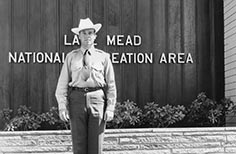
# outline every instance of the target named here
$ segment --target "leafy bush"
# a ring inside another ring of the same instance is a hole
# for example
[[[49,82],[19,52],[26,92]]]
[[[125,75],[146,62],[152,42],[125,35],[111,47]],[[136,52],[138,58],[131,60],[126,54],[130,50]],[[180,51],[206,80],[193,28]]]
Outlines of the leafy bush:
[[[224,99],[219,102],[217,102],[207,97],[205,93],[200,93],[190,106],[186,107],[182,105],[173,106],[168,104],[164,106],[159,106],[159,104],[152,102],[146,104],[142,110],[137,105],[137,104],[132,101],[127,100],[122,103],[117,102],[114,115],[114,119],[110,122],[107,122],[107,128],[129,128],[150,127],[154,128],[159,127],[174,127],[178,126],[185,127],[202,127],[206,126],[210,127],[215,126],[225,126],[225,114],[231,114],[236,115],[236,105],[229,99]],[[10,109],[3,109],[0,114],[5,123],[4,131],[41,130],[69,129],[69,123],[61,121],[58,115],[58,109],[55,107],[53,107],[47,112],[39,114],[31,111],[31,109],[24,106],[20,106],[17,110],[16,116],[13,116],[13,111]]]
[[[181,105],[175,106],[167,104],[167,105],[161,107],[153,102],[149,103],[147,103],[144,107],[143,122],[144,127],[159,127],[157,128],[163,127],[167,127],[181,120],[185,117],[185,107]]]
[[[217,102],[207,97],[205,93],[201,92],[197,97],[191,104],[190,106],[186,107],[182,105],[173,106],[168,104],[164,106],[159,106],[159,104],[152,102],[148,103],[144,106],[143,110],[139,109],[135,103],[127,101],[122,104],[121,103],[117,103],[114,120],[108,123],[108,128],[129,128],[136,127],[134,128],[142,127],[151,128],[159,127],[157,128],[164,127],[170,127],[170,126],[174,127],[178,126],[179,127],[212,127],[225,126],[225,115],[230,114],[236,115],[236,105],[229,99],[223,99]]]
[[[153,103],[155,102],[148,103],[145,105],[143,110],[137,107],[137,104],[131,101],[128,100],[123,103],[118,102],[116,106],[114,119],[110,122],[107,123],[107,128],[125,128],[152,127],[167,127],[181,120],[185,117],[185,107],[183,106],[178,105],[178,106],[167,105],[160,107],[158,106],[160,105]]]
[[[42,118],[42,122],[40,128],[38,129],[42,130],[46,130],[50,129],[55,130],[55,129],[57,130],[61,130],[65,129],[68,130],[70,129],[70,125],[69,122],[65,122],[60,119],[59,117],[58,108],[54,107],[51,107],[49,111],[50,112],[43,113],[39,116]]]
[[[8,108],[4,108],[0,113],[0,116],[4,121],[8,123],[10,121],[12,112],[14,111]]]
[[[136,106],[138,105],[132,101],[130,101],[128,100],[123,103],[117,102],[115,109],[114,118],[111,122],[107,122],[107,128],[131,128],[136,126],[139,125],[141,121],[140,121],[142,114],[142,112],[140,108]]]
[[[203,93],[200,93],[194,101],[193,101],[188,109],[188,113],[186,116],[187,125],[190,126],[202,126],[200,127],[207,126],[224,126],[225,124],[225,115],[228,114],[232,113],[235,114],[236,108],[236,107],[233,102],[229,99],[224,99],[219,102],[217,102],[207,97],[205,93],[201,92]]]
[[[3,109],[0,114],[0,115],[3,119],[5,123],[4,130],[7,131],[18,131],[35,130],[50,129],[50,127],[53,129],[57,128],[58,129],[68,129],[69,124],[62,121],[58,118],[57,108],[53,107],[49,110],[51,111],[45,113],[39,114],[32,111],[30,110],[32,109],[25,106],[20,106],[17,110],[17,112],[15,116],[13,118],[13,115],[12,110],[8,109]]]

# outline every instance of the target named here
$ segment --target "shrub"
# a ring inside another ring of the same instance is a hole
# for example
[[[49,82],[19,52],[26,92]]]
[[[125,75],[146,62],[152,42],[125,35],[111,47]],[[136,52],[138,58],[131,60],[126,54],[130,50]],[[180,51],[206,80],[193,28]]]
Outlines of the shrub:
[[[213,100],[207,97],[205,93],[201,92],[197,97],[191,104],[188,110],[188,113],[186,117],[187,125],[190,126],[202,126],[200,127],[207,126],[224,126],[225,124],[225,115],[228,114],[232,113],[235,114],[236,108],[233,102],[229,99],[224,99],[219,102]]]
[[[64,129],[68,130],[70,129],[70,125],[69,122],[65,122],[61,120],[60,121],[58,110],[59,109],[55,107],[51,107],[49,111],[50,112],[43,113],[39,116],[42,118],[42,122],[40,128],[38,129],[43,130],[49,130],[47,129],[56,130],[54,129],[58,130],[62,130]]]
[[[140,121],[142,113],[141,109],[137,106],[137,104],[132,101],[127,100],[127,101],[122,102],[124,103],[117,102],[115,109],[114,118],[111,122],[107,122],[107,128],[130,128],[134,127],[138,125],[140,125]]]
[[[13,115],[12,110],[8,109],[3,109],[0,114],[3,119],[5,123],[4,130],[7,131],[19,131],[34,130],[51,129],[49,128],[56,129],[69,129],[68,126],[69,124],[64,122],[59,119],[57,111],[57,108],[53,107],[51,108],[49,112],[44,113],[40,114],[33,112],[30,107],[26,107],[25,105],[18,107],[16,115],[13,118]]]
[[[181,105],[175,106],[167,104],[167,105],[161,107],[153,102],[149,103],[147,103],[144,107],[143,122],[143,126],[146,127],[159,127],[157,128],[163,127],[167,127],[181,120],[185,117],[185,107]]]
[[[145,105],[143,110],[137,107],[137,104],[131,101],[128,100],[123,103],[118,102],[115,109],[115,114],[114,119],[110,122],[107,123],[107,128],[130,128],[147,127],[145,128],[152,127],[167,127],[181,120],[185,117],[185,107],[183,106],[177,105],[179,106],[166,105],[161,107],[157,104],[153,102],[149,103]]]
[[[219,102],[217,102],[207,97],[205,93],[200,93],[197,97],[191,104],[189,107],[185,107],[182,105],[173,106],[168,104],[164,106],[159,106],[159,104],[152,102],[146,104],[142,110],[137,105],[137,104],[132,101],[127,100],[122,103],[117,102],[115,109],[114,118],[111,122],[107,122],[107,128],[130,128],[147,127],[145,128],[168,127],[185,126],[198,127],[209,126],[207,127],[218,126],[225,126],[225,114],[232,114],[236,115],[236,105],[229,99],[224,99]],[[58,115],[58,109],[55,107],[53,107],[47,112],[39,114],[31,111],[31,109],[25,106],[21,106],[17,109],[17,113],[14,117],[11,109],[3,109],[0,114],[5,123],[4,130],[8,131],[23,130],[54,130],[69,129],[69,123],[61,121]]]
[[[14,111],[8,108],[3,109],[0,113],[0,117],[6,122],[9,122],[11,118],[11,116],[12,112]]]

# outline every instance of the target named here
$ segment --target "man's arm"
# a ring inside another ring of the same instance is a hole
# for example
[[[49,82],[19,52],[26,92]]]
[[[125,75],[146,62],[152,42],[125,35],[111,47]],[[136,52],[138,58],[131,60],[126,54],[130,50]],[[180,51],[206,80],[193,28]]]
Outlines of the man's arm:
[[[68,112],[67,109],[68,102],[67,98],[68,84],[70,81],[71,75],[68,55],[67,55],[64,63],[62,67],[61,72],[59,77],[55,94],[58,104],[59,113],[61,114],[61,110],[62,112],[64,109],[65,113],[63,112],[64,114],[67,113]],[[62,117],[66,117],[69,115],[61,117],[61,115],[60,116],[62,120],[67,120]]]
[[[114,71],[110,58],[109,53],[106,57],[105,62],[105,79],[107,86],[106,97],[107,95],[107,106],[106,111],[114,112],[115,108],[116,101],[117,97],[117,92],[115,80],[115,76]]]

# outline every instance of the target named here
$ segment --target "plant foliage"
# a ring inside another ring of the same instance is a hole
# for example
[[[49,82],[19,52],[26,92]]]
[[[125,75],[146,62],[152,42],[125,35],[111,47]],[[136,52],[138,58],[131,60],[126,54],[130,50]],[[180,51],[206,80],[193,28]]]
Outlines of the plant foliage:
[[[160,128],[167,127],[177,122],[182,120],[185,116],[185,107],[182,105],[175,106],[167,104],[167,105],[161,107],[153,102],[149,103],[147,103],[144,107],[143,122],[145,127],[156,127]]]
[[[233,102],[229,99],[222,99],[222,100],[218,102],[211,99],[207,97],[205,93],[201,92],[203,93],[200,93],[194,101],[193,101],[188,109],[188,113],[186,116],[187,122],[189,126],[198,126],[203,127],[208,126],[224,126],[225,124],[225,115],[232,114],[234,114],[235,116],[236,107]]]
[[[142,115],[142,111],[141,110],[137,105],[137,104],[132,101],[127,100],[127,101],[122,102],[124,103],[117,102],[114,115],[114,119],[110,122],[107,123],[107,128],[130,128],[134,127],[140,123],[141,122],[140,120]]]
[[[51,108],[49,112],[44,113],[40,114],[33,112],[30,107],[26,107],[25,105],[21,105],[17,110],[17,112],[14,117],[11,109],[4,109],[0,112],[0,116],[1,116],[5,123],[4,130],[7,131],[19,131],[34,130],[51,129],[49,128],[56,129],[69,129],[69,124],[62,121],[58,118],[57,108],[53,107]]]
[[[115,109],[114,118],[111,122],[107,122],[107,128],[137,128],[142,127],[149,128],[147,127],[157,128],[174,127],[178,126],[185,127],[206,127],[225,126],[225,119],[226,115],[236,115],[236,105],[229,99],[223,99],[218,102],[207,97],[206,93],[200,93],[197,97],[189,106],[177,105],[169,105],[159,106],[159,104],[152,102],[146,103],[142,109],[138,107],[136,103],[132,101],[128,100],[123,102],[124,103],[117,102]],[[4,109],[0,112],[1,117],[5,123],[4,130],[7,131],[15,131],[38,130],[53,130],[70,129],[68,122],[64,122],[59,118],[58,113],[58,109],[55,107],[50,108],[49,112],[41,113],[36,113],[32,111],[30,107],[20,106],[14,115],[12,110],[8,108]]]

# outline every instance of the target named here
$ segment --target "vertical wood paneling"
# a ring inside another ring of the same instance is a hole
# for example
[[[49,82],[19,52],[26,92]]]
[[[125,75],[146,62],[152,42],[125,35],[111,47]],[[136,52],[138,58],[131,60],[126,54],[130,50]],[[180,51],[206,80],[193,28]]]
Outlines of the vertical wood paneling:
[[[198,85],[198,92],[203,92],[203,91],[210,95],[210,97],[212,96],[211,91],[211,76],[210,71],[211,73],[210,66],[210,49],[209,45],[210,41],[210,29],[209,24],[210,26],[209,11],[209,0],[198,0],[196,1],[197,13],[196,24],[197,33],[196,31],[197,37],[197,45],[196,43],[197,51],[197,64],[198,64],[197,68],[198,72],[197,71]]]
[[[62,52],[67,53],[71,51],[72,50],[72,46],[65,46],[64,43],[64,35],[68,35],[68,39],[70,38],[71,43],[73,39],[73,37],[71,36],[75,35],[71,32],[71,28],[73,28],[73,11],[74,7],[73,4],[73,0],[69,0],[65,1],[64,0],[60,0],[59,4],[58,2],[59,12],[59,41],[59,50],[62,54]],[[79,25],[75,26],[76,27]]]
[[[211,91],[213,92],[213,98],[217,100],[219,100],[224,97],[224,58],[221,57],[224,57],[224,47],[224,24],[222,21],[224,20],[223,11],[223,0],[210,0],[211,14],[210,13],[211,19],[211,30],[215,30],[211,32],[211,41],[210,45],[211,53],[211,57],[212,81],[212,87]]]
[[[71,32],[71,28],[73,28],[73,12],[74,8],[73,4],[73,0],[69,0],[65,1],[64,0],[60,0],[58,4],[59,13],[58,11],[59,19],[58,23],[59,25],[59,41],[58,39],[59,47],[59,52],[67,54],[68,53],[72,50],[72,46],[68,46],[64,45],[64,35],[65,35],[69,36],[67,37],[72,39],[69,40],[72,42],[74,34]],[[61,63],[60,66],[59,72],[61,71],[62,65]],[[59,73],[57,78],[58,79],[59,77]],[[76,25],[75,27],[77,27]]]
[[[151,26],[156,28],[153,28],[153,42],[152,40],[153,46],[154,60],[155,60],[153,66],[153,95],[154,99],[158,104],[163,105],[165,104],[167,96],[166,97],[167,87],[167,81],[168,83],[167,76],[167,67],[169,67],[165,64],[160,64],[159,61],[162,53],[167,53],[166,47],[167,45],[166,37],[166,32],[168,28],[167,20],[168,20],[166,12],[167,7],[166,9],[167,1],[165,0],[154,0],[152,5],[153,9],[153,26]]]
[[[4,108],[8,108],[10,107],[10,103],[9,105],[11,95],[10,88],[10,87],[11,65],[8,62],[8,52],[10,52],[11,46],[11,41],[10,43],[11,37],[11,3],[10,1],[0,0],[0,31],[1,29],[0,38],[0,71],[1,69],[0,78],[0,97],[1,101],[0,105],[0,109]],[[0,128],[4,125],[2,120],[0,118]]]
[[[13,27],[12,25],[13,36],[12,40],[13,42],[13,46],[12,51],[17,52],[23,52],[29,50],[27,49],[28,43],[28,15],[27,0],[20,0],[22,1],[16,0],[12,0],[13,6],[13,17],[12,15],[13,21]],[[11,92],[13,93],[12,97],[11,108],[15,109],[20,105],[27,104],[28,102],[28,73],[27,68],[28,70],[28,65],[23,63],[15,63],[17,64],[13,64],[12,73],[11,80],[12,78],[12,87]]]
[[[44,28],[42,33],[44,37],[43,42],[44,46],[42,47],[43,51],[48,52],[58,52],[59,50],[59,42],[58,44],[59,36],[59,31],[58,33],[59,28],[59,24],[57,24],[59,19],[58,10],[57,5],[58,7],[58,1],[56,0],[51,0],[49,1],[43,1],[41,2],[43,7],[41,8],[42,12],[42,15]],[[43,109],[46,110],[50,108],[52,106],[57,106],[57,103],[55,97],[55,91],[57,83],[58,73],[59,75],[59,64],[45,64],[45,90],[44,94],[45,100],[43,105]]]
[[[137,91],[138,83],[137,78],[135,78],[133,77],[138,75],[137,64],[123,64],[123,95],[125,100],[128,99],[132,100],[136,102],[139,101],[135,98],[137,98]],[[136,5],[135,0],[125,1],[127,0],[122,0],[122,34],[126,35],[124,36],[130,35],[131,37],[136,34],[136,9]],[[129,52],[138,53],[138,47],[128,46],[122,47],[122,52]]]
[[[11,70],[11,66],[8,62],[8,52],[10,52],[11,46],[11,1],[0,0],[0,31],[1,29],[0,38],[0,71],[1,69],[0,78],[0,100],[1,98],[0,108],[9,107],[10,98],[11,94],[9,88],[10,90],[10,82]]]
[[[73,22],[72,22],[73,28],[76,27],[78,27],[80,19],[84,19],[88,17],[92,18],[91,17],[90,12],[91,12],[90,10],[92,6],[91,5],[91,0],[71,0],[70,2],[72,14],[71,17],[72,15]],[[64,34],[67,34],[70,39],[72,40],[75,34],[71,32],[71,29],[72,27],[66,27],[68,30],[68,32]],[[67,47],[68,52],[69,51],[73,48],[74,49],[78,48],[80,46],[74,45],[76,46]],[[67,3],[66,1],[65,3]]]
[[[138,48],[137,52],[143,53],[147,53],[151,52],[151,41],[152,37],[151,31],[152,27],[151,22],[151,10],[150,12],[151,6],[151,1],[142,0],[138,0],[137,3],[137,32],[142,38],[142,43],[140,47]],[[138,77],[137,75],[138,81],[138,94],[137,99],[139,104],[143,106],[146,103],[150,100],[152,93],[151,89],[152,85],[152,74],[151,65],[149,64],[137,64],[138,66]]]
[[[107,13],[105,21],[106,19],[107,23],[106,30],[107,35],[113,36],[111,35],[117,35],[121,34],[121,27],[120,22],[121,16],[120,18],[121,13],[120,8],[121,8],[120,4],[120,1],[114,0],[109,0],[108,2],[107,0],[106,15]],[[123,89],[122,86],[122,66],[118,64],[114,64],[113,66],[114,68],[116,83],[117,89],[117,93],[118,101],[120,101],[123,99],[122,96]],[[111,45],[106,47],[106,52],[112,54],[110,53],[116,52],[120,53],[120,47]],[[117,3],[118,1],[119,3]],[[103,26],[102,28],[104,28]],[[105,39],[106,41],[106,38]]]
[[[90,5],[91,0],[70,0],[69,5],[67,4],[68,7],[66,8],[69,9],[64,11],[66,12],[70,11],[69,12],[73,14],[70,14],[67,20],[70,22],[72,16],[72,27],[69,27],[69,25],[65,26],[64,29],[66,28],[68,30],[63,34],[66,34],[71,41],[72,41],[75,34],[71,32],[71,28],[78,27],[80,19],[84,19],[88,17],[89,17],[90,13],[91,3]],[[67,52],[71,51],[72,49],[76,49],[80,46],[76,45],[73,45],[75,46],[67,46],[66,49]],[[63,3],[68,3],[65,1],[63,1]]]
[[[107,25],[105,18],[106,15],[104,9],[105,11],[106,0],[98,0],[100,1],[95,0],[91,0],[92,2],[90,7],[92,7],[91,10],[92,8],[92,12],[91,19],[92,19],[94,23],[101,23],[102,25],[102,27],[98,33],[98,35],[96,41],[97,45],[95,46],[100,49],[105,50],[106,44],[106,23]],[[120,4],[116,2],[118,6]]]
[[[73,26],[76,27],[78,26],[80,18],[81,19],[85,19],[83,18],[89,17],[90,13],[89,12],[90,7],[93,7],[90,5],[89,7],[89,2],[92,0],[72,0],[72,4],[71,4],[73,8],[72,7],[73,11]]]
[[[180,53],[182,52],[181,47],[181,0],[169,0],[168,3],[168,28],[168,41],[169,39],[168,45],[168,49],[169,53]],[[177,64],[170,64],[168,67],[169,74],[168,79],[168,97],[167,102],[172,104],[176,104],[177,102],[181,102],[182,96],[182,69],[182,65],[175,63]]]
[[[197,70],[196,51],[196,22],[195,24],[196,18],[196,1],[194,0],[186,0],[188,1],[183,1],[183,39],[182,44],[183,42],[183,50],[185,54],[190,53],[193,59],[193,64],[185,64],[183,67],[183,98],[184,104],[188,104],[187,100],[188,101],[196,97],[197,89],[197,75],[196,77]]]
[[[44,85],[45,79],[44,64],[35,63],[32,63],[28,64],[28,85],[29,90],[28,94],[29,94],[28,98],[29,98],[28,106],[31,106],[34,111],[42,111],[42,109],[44,102]],[[41,1],[37,0],[30,0],[27,5],[29,10],[28,15],[28,41],[29,51],[37,52],[41,51],[41,41],[44,37],[42,31],[44,27],[44,26],[41,22],[42,17],[41,16]]]

